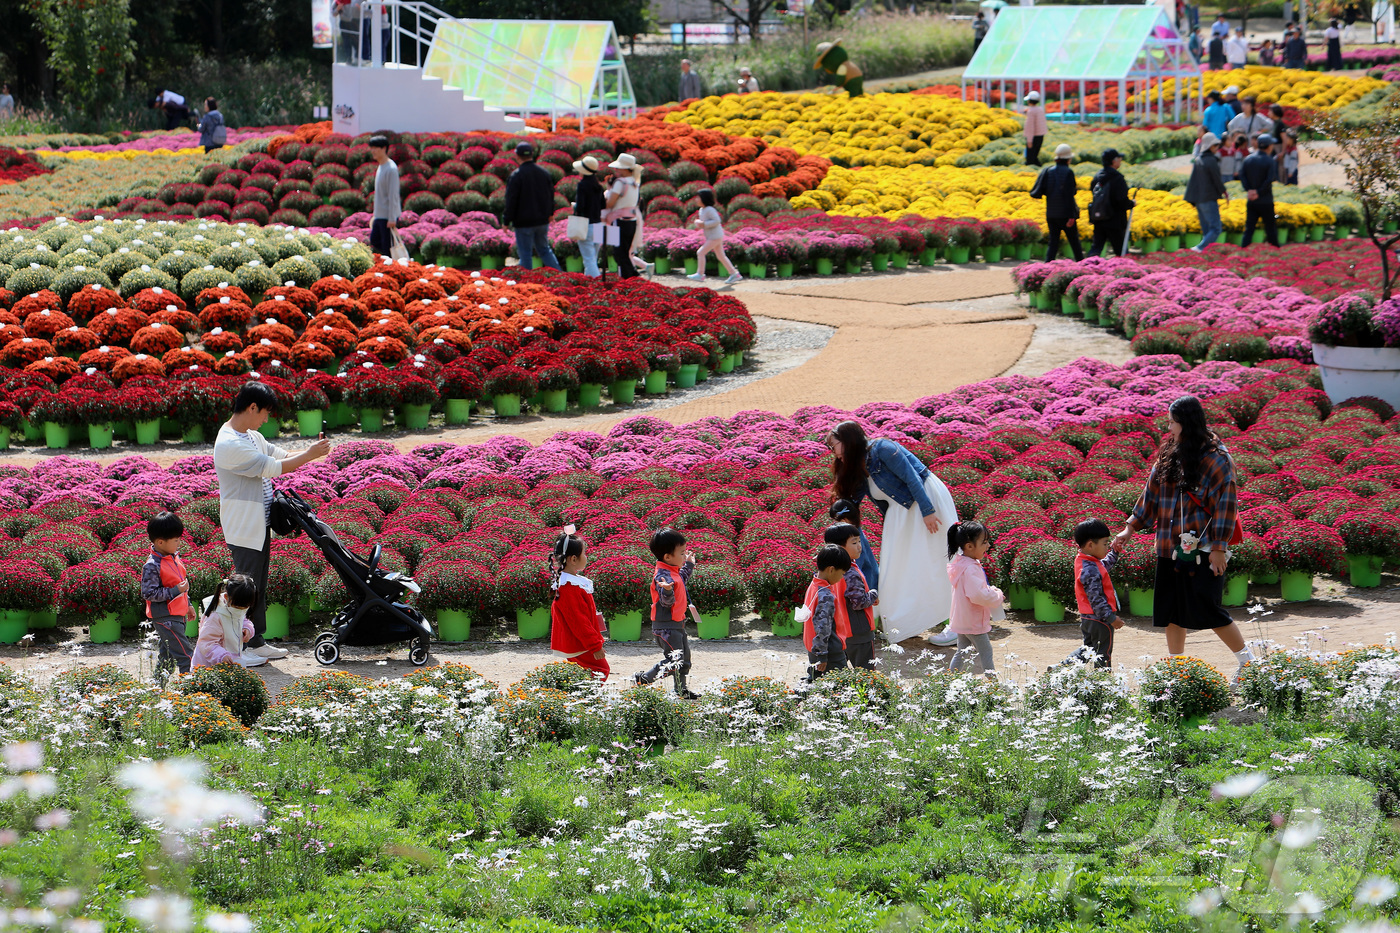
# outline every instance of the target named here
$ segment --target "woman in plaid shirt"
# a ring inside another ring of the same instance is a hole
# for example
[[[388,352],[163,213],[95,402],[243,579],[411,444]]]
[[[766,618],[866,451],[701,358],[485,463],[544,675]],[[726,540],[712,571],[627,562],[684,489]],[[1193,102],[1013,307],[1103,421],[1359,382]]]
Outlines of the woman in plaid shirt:
[[[1209,428],[1199,399],[1188,395],[1173,402],[1168,411],[1169,438],[1165,439],[1143,491],[1123,531],[1114,539],[1114,549],[1119,551],[1135,531],[1155,529],[1157,564],[1153,612],[1154,626],[1165,627],[1169,654],[1183,654],[1187,630],[1213,629],[1238,658],[1241,668],[1254,658],[1239,629],[1221,603],[1224,577],[1229,558],[1228,544],[1237,520],[1237,494],[1233,464],[1223,442]]]

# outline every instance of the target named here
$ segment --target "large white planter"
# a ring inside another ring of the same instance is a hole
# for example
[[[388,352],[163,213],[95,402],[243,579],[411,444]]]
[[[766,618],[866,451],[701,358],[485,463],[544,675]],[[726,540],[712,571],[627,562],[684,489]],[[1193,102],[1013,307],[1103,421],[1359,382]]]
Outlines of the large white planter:
[[[1312,348],[1313,356],[1319,366],[1325,390],[1334,404],[1356,397],[1373,396],[1382,399],[1393,406],[1400,407],[1400,348],[1373,348],[1335,347],[1315,343]]]

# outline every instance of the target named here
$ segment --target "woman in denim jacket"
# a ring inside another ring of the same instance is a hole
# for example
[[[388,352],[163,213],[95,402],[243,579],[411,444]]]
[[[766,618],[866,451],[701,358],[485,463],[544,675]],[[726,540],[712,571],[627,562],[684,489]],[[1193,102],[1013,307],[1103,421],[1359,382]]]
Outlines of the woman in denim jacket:
[[[862,427],[852,420],[837,424],[824,441],[833,454],[833,492],[837,498],[857,502],[868,495],[884,515],[879,568],[880,590],[879,613],[886,636],[892,643],[904,640],[936,626],[948,619],[951,606],[951,588],[947,574],[946,528],[958,520],[955,504],[945,485],[911,453],[896,442],[886,439],[868,440]],[[946,632],[933,637],[934,644],[945,644]],[[956,643],[955,633],[946,643]]]

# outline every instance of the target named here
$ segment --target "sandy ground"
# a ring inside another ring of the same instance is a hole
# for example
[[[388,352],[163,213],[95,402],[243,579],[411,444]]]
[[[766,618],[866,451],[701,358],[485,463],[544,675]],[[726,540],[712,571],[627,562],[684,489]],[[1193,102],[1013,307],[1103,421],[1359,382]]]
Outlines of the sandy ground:
[[[1301,144],[1302,153],[1299,160],[1299,185],[1323,185],[1346,189],[1347,183],[1344,166],[1331,164],[1323,160],[1323,153],[1329,153],[1336,149],[1336,144],[1330,141],[1312,141]],[[1148,163],[1153,167],[1189,176],[1191,169],[1191,157],[1187,154]]]
[[[773,294],[792,282],[748,281],[737,288],[761,322],[761,337],[747,372],[644,408],[477,424],[462,429],[388,438],[406,449],[429,440],[477,441],[493,433],[509,432],[535,440],[564,429],[602,430],[639,410],[660,411],[676,422],[753,408],[789,411],[810,403],[852,408],[871,400],[908,400],[1005,373],[1036,375],[1085,355],[1120,364],[1131,356],[1127,342],[1102,330],[1059,315],[1029,315],[1012,295],[1008,274],[1006,295],[952,302],[899,305],[880,302],[880,279],[869,277],[869,301],[842,301]],[[1251,595],[1266,612],[1234,611],[1248,639],[1291,645],[1302,639],[1336,650],[1346,645],[1382,642],[1400,626],[1400,580],[1389,576],[1380,590],[1353,590],[1330,581],[1319,586],[1315,600],[1305,604],[1282,604],[1276,587],[1255,588]],[[736,675],[766,675],[794,682],[807,668],[800,640],[772,637],[752,616],[734,621],[729,640],[694,642],[693,686],[699,688]],[[112,662],[141,675],[151,672],[151,656],[136,644],[92,645],[80,627],[40,632],[29,649],[0,648],[0,658],[43,681],[69,666]],[[1079,642],[1077,622],[1037,625],[1028,613],[1011,613],[994,628],[993,641],[1003,678],[1022,681],[1065,657]],[[553,658],[546,645],[520,642],[509,630],[488,628],[463,645],[434,645],[433,660],[463,661],[504,685]],[[1118,634],[1114,663],[1132,669],[1166,653],[1164,639],[1147,618],[1132,618]],[[289,639],[290,656],[257,669],[275,694],[291,679],[321,670],[310,654],[311,626]],[[917,638],[879,652],[881,665],[913,675],[947,663],[948,652]],[[389,649],[347,650],[337,667],[373,676],[397,676],[410,670],[404,645]],[[609,644],[608,653],[619,682],[654,661],[656,650],[647,642]],[[1233,673],[1236,661],[1211,632],[1190,636],[1187,651]],[[167,460],[191,451],[173,448],[152,459]],[[32,462],[36,455],[20,453],[0,462]],[[946,272],[905,275],[962,275]]]

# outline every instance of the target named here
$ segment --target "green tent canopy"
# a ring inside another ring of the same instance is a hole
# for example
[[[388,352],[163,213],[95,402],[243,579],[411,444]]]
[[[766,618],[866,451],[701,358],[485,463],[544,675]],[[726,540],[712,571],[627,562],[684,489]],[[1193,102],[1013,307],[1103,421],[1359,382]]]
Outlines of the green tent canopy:
[[[1061,119],[1115,119],[1126,124],[1131,116],[1147,119],[1155,106],[1157,122],[1161,122],[1169,107],[1173,121],[1180,121],[1184,109],[1191,110],[1191,96],[1201,96],[1201,71],[1189,52],[1186,41],[1159,6],[1058,6],[1008,7],[1000,11],[963,74],[963,97],[988,100],[992,90],[1013,91],[1018,101],[1031,89],[1041,90],[1043,100],[1047,83],[1053,83],[1061,100],[1079,97],[1079,113],[1061,113]],[[1082,103],[1089,94],[1101,94],[1116,83],[1119,91],[1117,112],[1086,113]],[[1165,78],[1177,78],[1172,98],[1164,100],[1159,85]],[[1128,114],[1127,97],[1136,94],[1134,113]]]

